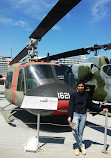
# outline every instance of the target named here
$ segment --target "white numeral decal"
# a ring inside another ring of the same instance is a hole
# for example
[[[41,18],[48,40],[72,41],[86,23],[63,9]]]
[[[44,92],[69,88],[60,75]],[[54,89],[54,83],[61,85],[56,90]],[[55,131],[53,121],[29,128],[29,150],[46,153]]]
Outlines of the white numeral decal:
[[[70,99],[70,94],[66,92],[61,92],[56,94],[58,94],[58,99]]]

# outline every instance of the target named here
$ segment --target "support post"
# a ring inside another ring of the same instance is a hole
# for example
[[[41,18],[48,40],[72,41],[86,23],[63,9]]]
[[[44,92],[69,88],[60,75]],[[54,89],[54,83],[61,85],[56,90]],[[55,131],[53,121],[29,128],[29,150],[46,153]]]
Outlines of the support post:
[[[40,123],[40,112],[38,109],[37,122],[37,135],[31,138],[30,137],[28,141],[24,146],[25,151],[35,152],[39,152],[42,151],[39,143],[39,137]]]
[[[40,124],[40,113],[38,111],[37,122],[37,152],[40,148],[39,143],[39,136]]]
[[[104,147],[102,152],[105,153],[107,153],[107,130],[108,118],[108,112],[106,110],[105,117],[105,124],[104,137]]]

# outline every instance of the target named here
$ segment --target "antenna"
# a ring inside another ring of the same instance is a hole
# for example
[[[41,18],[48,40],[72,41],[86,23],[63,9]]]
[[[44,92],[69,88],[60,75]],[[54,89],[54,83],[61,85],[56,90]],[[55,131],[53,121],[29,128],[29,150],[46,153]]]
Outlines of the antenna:
[[[11,53],[11,60],[12,58],[12,48],[10,49]]]
[[[49,53],[47,53],[47,62],[49,62]]]
[[[98,51],[99,50],[95,49],[95,56],[98,56]]]

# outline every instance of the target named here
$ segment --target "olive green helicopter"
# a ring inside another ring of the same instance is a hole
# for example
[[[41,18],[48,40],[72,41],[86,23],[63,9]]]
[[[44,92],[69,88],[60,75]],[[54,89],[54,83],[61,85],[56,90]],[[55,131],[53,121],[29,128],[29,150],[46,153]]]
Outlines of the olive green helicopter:
[[[57,59],[58,56],[62,58],[75,56],[79,55],[90,54],[91,52],[95,52],[95,56],[87,58],[81,62],[82,63],[72,65],[72,70],[74,78],[74,87],[76,87],[76,83],[80,80],[84,81],[86,85],[88,93],[89,93],[95,103],[100,104],[104,106],[107,106],[111,112],[111,64],[107,56],[98,56],[98,51],[102,49],[106,50],[104,51],[111,49],[111,43],[107,43],[109,44],[97,45],[97,44],[92,47],[88,47],[75,50],[70,50],[72,51],[62,53],[57,55],[50,56],[49,60],[50,59],[53,58]]]
[[[92,99],[100,102],[111,103],[111,91],[110,93],[111,85],[111,77],[107,71],[111,69],[111,65],[108,62],[108,57],[96,57],[89,58],[85,60],[80,64],[71,66],[71,69],[61,65],[53,64],[48,63],[52,60],[56,60],[62,58],[70,57],[75,56],[89,54],[90,51],[96,51],[96,53],[98,49],[106,49],[106,50],[111,48],[111,44],[102,45],[91,47],[86,48],[82,48],[74,50],[53,55],[41,58],[36,60],[36,51],[35,53],[36,46],[41,40],[44,35],[63,17],[74,7],[82,0],[69,1],[65,0],[59,0],[57,3],[47,15],[30,36],[30,41],[28,45],[12,60],[10,64],[6,81],[6,86],[5,95],[7,100],[12,104],[12,103],[20,107],[22,107],[25,98],[30,100],[30,95],[32,98],[43,97],[56,97],[58,100],[58,105],[57,110],[41,110],[41,115],[61,115],[61,113],[67,115],[68,103],[69,103],[70,95],[73,91],[76,83],[79,79],[85,81]],[[30,109],[27,104],[26,110],[35,115],[37,115],[38,111],[36,107],[33,107],[36,109]],[[65,71],[62,74],[62,79],[59,73],[60,68],[64,70],[68,69],[67,74],[67,77]],[[21,59],[23,59],[26,55],[30,55],[29,59],[23,61],[19,63]],[[44,79],[44,80],[38,77],[43,77],[44,73],[48,77]],[[71,82],[66,82],[65,77],[69,78]],[[43,67],[50,67],[50,71],[48,71]],[[36,84],[33,82],[36,78]],[[43,69],[46,70],[43,74]],[[52,76],[49,78],[51,74],[52,71]],[[45,99],[41,101],[46,101]],[[28,85],[28,81],[30,82]],[[74,83],[74,85],[71,84]]]

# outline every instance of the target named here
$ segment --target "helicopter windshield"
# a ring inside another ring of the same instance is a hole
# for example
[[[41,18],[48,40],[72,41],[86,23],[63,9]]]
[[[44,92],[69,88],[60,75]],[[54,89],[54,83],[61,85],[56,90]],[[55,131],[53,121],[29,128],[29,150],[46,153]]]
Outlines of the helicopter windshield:
[[[26,67],[26,72],[25,70],[26,74],[27,85],[27,89],[30,89],[40,85],[44,84],[45,81],[42,80],[49,80],[54,78],[52,70],[50,65],[31,65]]]
[[[56,71],[57,77],[59,80],[64,80],[64,82],[72,86],[74,83],[74,79],[73,74],[71,68],[70,68],[66,66],[56,66],[58,65],[54,66]]]
[[[38,86],[41,85],[45,84],[54,80],[61,80],[68,84],[72,86],[74,82],[74,80],[71,68],[67,67],[68,66],[49,65],[45,65],[39,64],[41,65],[36,64],[38,65],[33,65],[27,66],[25,70],[26,82],[27,86],[26,86],[28,90]]]
[[[103,71],[109,76],[111,76],[111,65],[107,65],[103,66]]]

